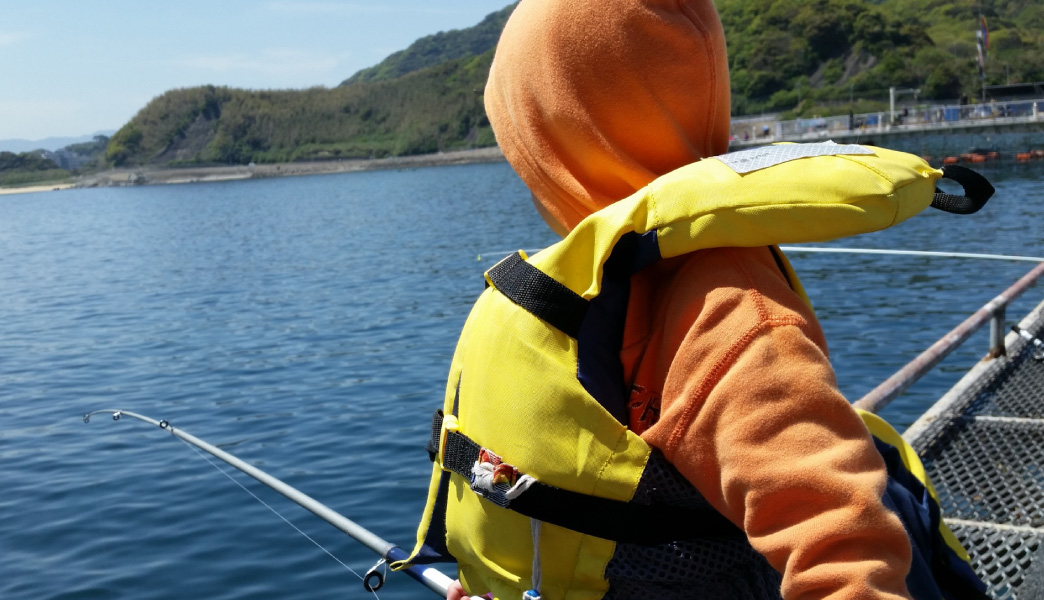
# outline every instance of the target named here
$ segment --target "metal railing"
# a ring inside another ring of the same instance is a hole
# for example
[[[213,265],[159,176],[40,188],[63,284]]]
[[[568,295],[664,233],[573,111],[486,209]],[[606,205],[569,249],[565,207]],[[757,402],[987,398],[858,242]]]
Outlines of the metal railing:
[[[870,134],[887,131],[944,129],[962,125],[981,124],[992,122],[999,124],[1029,122],[1044,122],[1044,98],[965,105],[918,105],[901,107],[893,112],[887,111],[781,121],[768,114],[764,118],[750,117],[734,120],[731,130],[732,140],[738,142],[758,142],[789,141],[821,137],[839,134]]]
[[[854,407],[877,413],[934,367],[984,325],[990,322],[990,348],[987,358],[994,358],[1005,355],[1004,343],[1006,308],[1009,304],[1020,296],[1044,275],[1044,263],[1040,263],[1010,287],[981,308],[901,369],[855,403]]]

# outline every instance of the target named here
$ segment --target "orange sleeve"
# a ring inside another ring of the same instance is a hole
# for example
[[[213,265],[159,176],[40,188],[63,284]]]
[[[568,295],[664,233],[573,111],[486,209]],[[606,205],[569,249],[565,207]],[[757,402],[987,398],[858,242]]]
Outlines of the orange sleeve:
[[[783,597],[789,600],[821,598],[908,598],[904,581],[911,561],[910,545],[900,522],[881,502],[885,483],[884,466],[863,425],[845,399],[831,386],[832,372],[816,346],[795,326],[768,326],[737,351],[734,362],[709,393],[689,425],[679,421],[668,443],[667,456],[716,508],[745,529],[752,544],[783,575]]]
[[[748,272],[742,282],[719,282],[703,293],[698,317],[671,357],[664,383],[660,421],[642,437],[663,451],[667,457],[717,509],[745,530],[752,545],[783,575],[782,592],[785,599],[909,599],[904,580],[911,563],[911,547],[900,521],[881,501],[886,481],[885,467],[860,419],[837,388],[817,324],[795,296],[784,299],[788,307],[763,296],[760,289],[772,294],[772,284],[753,286]]]

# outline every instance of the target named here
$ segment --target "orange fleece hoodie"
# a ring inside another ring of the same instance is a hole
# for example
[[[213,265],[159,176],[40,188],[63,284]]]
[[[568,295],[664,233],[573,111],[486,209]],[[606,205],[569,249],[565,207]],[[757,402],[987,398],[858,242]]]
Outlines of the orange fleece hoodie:
[[[768,248],[724,248],[662,261],[634,277],[621,356],[631,385],[631,426],[670,460],[717,509],[745,530],[752,546],[783,574],[782,595],[788,599],[909,598],[904,580],[911,563],[911,548],[899,519],[881,504],[886,470],[864,426],[837,388],[822,332],[810,308],[792,291]],[[522,0],[501,35],[486,90],[486,109],[503,152],[532,192],[540,213],[556,231],[569,230],[588,214],[627,196],[673,168],[728,150],[729,98],[725,44],[720,22],[711,0]]]

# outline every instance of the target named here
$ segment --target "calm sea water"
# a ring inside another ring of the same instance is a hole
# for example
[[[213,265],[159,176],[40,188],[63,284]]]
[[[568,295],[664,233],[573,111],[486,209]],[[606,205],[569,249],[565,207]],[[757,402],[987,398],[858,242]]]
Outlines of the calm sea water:
[[[368,596],[354,576],[178,440],[141,422],[99,415],[85,425],[81,414],[101,408],[122,408],[168,421],[255,464],[403,547],[410,547],[430,468],[424,450],[431,410],[439,404],[456,335],[483,284],[481,274],[504,250],[541,247],[555,240],[529,206],[528,193],[505,163],[213,184],[76,190],[0,198],[0,599],[361,598]],[[792,253],[793,260],[823,320],[842,389],[857,399],[1026,272],[1030,264],[945,259]],[[931,211],[893,230],[839,242],[844,246],[1044,255],[1044,168],[1009,165],[982,169],[999,189],[995,199],[975,217],[955,217]],[[982,333],[884,413],[899,428],[905,427],[986,351],[986,333]],[[357,572],[373,564],[375,557],[321,521],[245,477],[235,477]],[[434,597],[407,577],[392,575],[380,598]],[[1009,310],[1012,320],[1029,311],[1043,296],[1037,287]]]

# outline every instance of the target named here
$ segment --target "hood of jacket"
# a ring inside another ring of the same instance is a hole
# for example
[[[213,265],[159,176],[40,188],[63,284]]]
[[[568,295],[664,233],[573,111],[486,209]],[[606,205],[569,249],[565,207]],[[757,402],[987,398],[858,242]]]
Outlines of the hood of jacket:
[[[522,0],[508,21],[499,41],[485,92],[485,107],[502,151],[533,194],[538,209],[554,230],[570,230],[588,215],[635,192],[659,176],[699,159],[727,152],[730,121],[730,98],[726,48],[721,23],[712,0]]]

